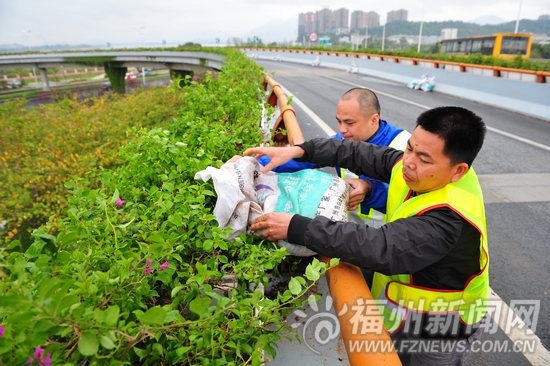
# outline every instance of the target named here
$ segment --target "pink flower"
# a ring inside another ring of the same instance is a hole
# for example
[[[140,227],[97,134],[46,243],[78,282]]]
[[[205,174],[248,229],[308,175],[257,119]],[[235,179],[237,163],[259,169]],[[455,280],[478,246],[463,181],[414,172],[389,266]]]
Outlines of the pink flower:
[[[168,261],[166,261],[166,262],[160,265],[160,269],[164,271],[165,270],[170,266]]]
[[[5,328],[2,326],[0,326],[0,337],[1,339],[4,335]]]
[[[38,364],[38,366],[51,366],[52,362],[51,355],[51,353],[47,354],[44,358],[44,349],[40,347],[37,347],[34,352],[33,357],[29,358],[25,363],[27,365],[34,364],[35,359],[36,360]]]
[[[49,355],[48,353],[44,359],[43,366],[51,366],[52,363],[51,354],[50,352]]]
[[[152,268],[150,268],[150,266],[152,262],[153,261],[149,259],[146,264],[145,271],[146,274],[151,274],[152,272]]]
[[[119,197],[115,204],[120,207],[121,206],[126,202],[120,198]]]
[[[43,348],[39,347],[37,347],[34,352],[33,357],[40,362],[41,361],[42,361],[44,350]]]

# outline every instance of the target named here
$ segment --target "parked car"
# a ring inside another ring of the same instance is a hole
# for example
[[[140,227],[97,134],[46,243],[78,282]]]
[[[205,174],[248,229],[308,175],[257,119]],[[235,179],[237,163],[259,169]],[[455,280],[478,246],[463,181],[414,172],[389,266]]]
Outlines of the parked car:
[[[151,74],[151,72],[146,70],[147,71],[141,72],[137,75],[140,77],[145,76],[150,76]]]
[[[134,72],[126,73],[125,78],[126,80],[135,79],[136,79],[139,73],[136,71],[132,71]]]
[[[20,80],[16,79],[12,79],[7,82],[7,85],[13,87],[18,87],[22,86],[22,84]]]

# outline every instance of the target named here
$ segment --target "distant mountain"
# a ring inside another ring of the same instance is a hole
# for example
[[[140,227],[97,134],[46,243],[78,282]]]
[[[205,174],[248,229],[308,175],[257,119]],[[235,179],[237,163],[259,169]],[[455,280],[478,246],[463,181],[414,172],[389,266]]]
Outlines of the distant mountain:
[[[28,46],[27,46],[14,43],[12,44],[0,44],[0,52],[19,52],[28,50]]]
[[[508,21],[506,20],[501,18],[493,15],[488,15],[490,16],[484,16],[473,19],[469,21],[467,22],[481,25],[496,25],[500,24],[505,23]]]
[[[243,37],[246,42],[246,38],[252,38],[256,36],[260,38],[265,45],[274,42],[280,42],[296,40],[298,28],[298,17],[296,16],[295,18],[284,20],[281,19],[273,20],[262,26],[245,33]]]
[[[501,24],[493,25],[480,25],[469,22],[455,21],[446,21],[442,22],[423,22],[423,36],[440,36],[442,28],[457,28],[458,32],[458,37],[465,37],[489,35],[502,32],[514,32],[516,25],[516,21],[509,21]],[[385,35],[387,37],[394,35],[417,35],[419,31],[420,22],[397,21],[386,24]],[[550,20],[537,20],[521,19],[519,25],[519,32],[523,32],[537,34],[544,34],[550,36]],[[383,32],[383,27],[369,28],[369,36],[381,39]]]

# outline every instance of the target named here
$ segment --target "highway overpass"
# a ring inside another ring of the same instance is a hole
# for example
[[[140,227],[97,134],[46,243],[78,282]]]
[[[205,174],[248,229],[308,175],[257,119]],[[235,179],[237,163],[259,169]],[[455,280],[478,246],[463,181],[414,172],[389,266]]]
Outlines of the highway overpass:
[[[66,66],[77,65],[99,66],[104,67],[114,90],[124,91],[124,77],[128,67],[161,67],[169,69],[171,73],[181,75],[220,70],[225,61],[225,56],[213,53],[203,52],[142,51],[141,51],[117,51],[113,52],[86,52],[18,55],[0,56],[0,68],[39,68],[43,83],[43,87],[46,91],[50,90],[47,72],[47,68],[56,68],[62,65]]]

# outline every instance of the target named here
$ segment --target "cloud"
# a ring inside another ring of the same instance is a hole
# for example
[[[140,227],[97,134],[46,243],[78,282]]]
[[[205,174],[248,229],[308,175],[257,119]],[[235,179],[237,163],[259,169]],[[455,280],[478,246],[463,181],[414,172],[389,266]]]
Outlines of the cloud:
[[[0,1],[0,42],[4,44],[16,43],[26,45],[63,44],[114,44],[127,43],[160,44],[164,39],[170,45],[207,38],[213,42],[216,37],[225,40],[234,37],[245,37],[255,30],[275,21],[286,26],[297,20],[299,12],[322,10],[323,6],[320,2],[312,0],[280,0],[276,2],[252,0],[205,0],[201,1],[163,0],[96,0],[92,1],[76,0],[27,0]],[[343,7],[351,10],[376,11],[384,22],[388,11],[403,9],[407,10],[409,21],[434,21],[457,20],[467,21],[484,16],[494,16],[510,21],[517,19],[520,1],[474,0],[448,1],[434,0],[388,0],[376,3],[367,3],[361,0],[329,0],[321,2],[333,10]],[[522,1],[521,18],[537,19],[539,15],[550,13],[547,0]],[[287,34],[298,30],[286,30],[279,32]],[[273,33],[278,33],[275,26]]]

